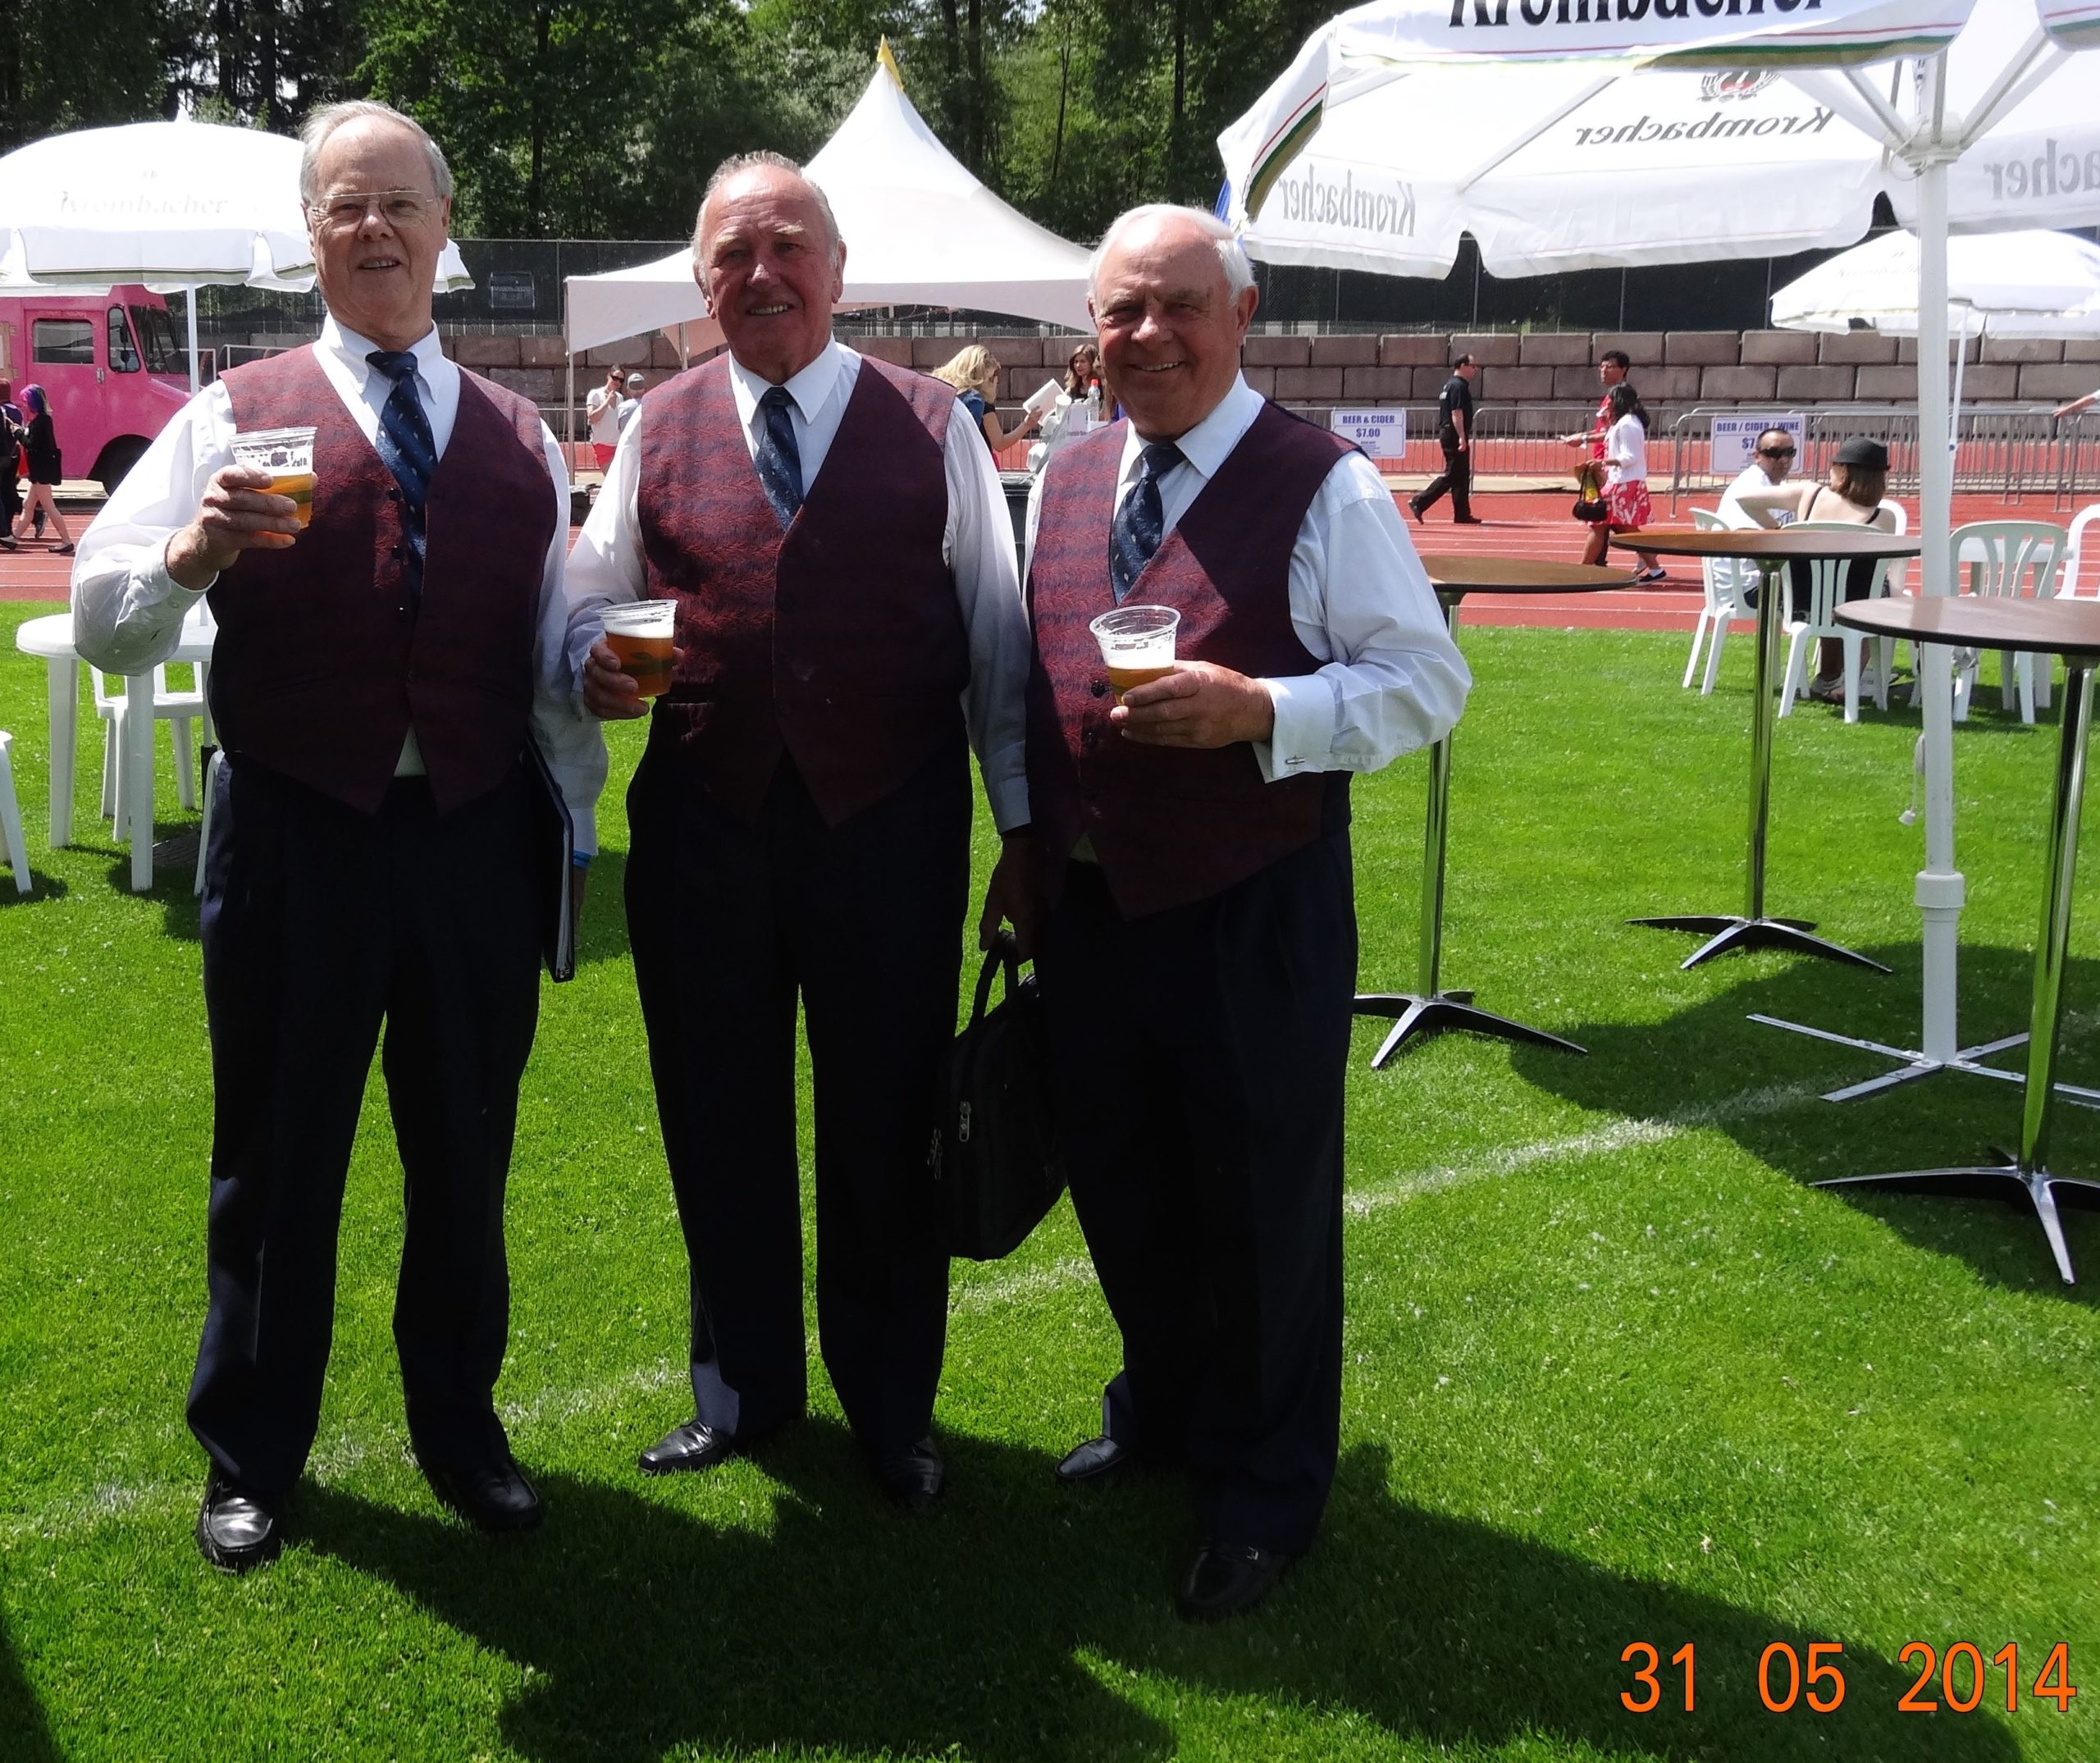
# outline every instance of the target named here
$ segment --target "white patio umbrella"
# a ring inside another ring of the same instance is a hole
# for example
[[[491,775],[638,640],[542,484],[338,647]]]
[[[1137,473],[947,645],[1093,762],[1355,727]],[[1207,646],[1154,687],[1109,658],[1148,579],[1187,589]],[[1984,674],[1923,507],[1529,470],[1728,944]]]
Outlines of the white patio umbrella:
[[[1475,231],[1490,267],[1506,272],[1754,256],[1860,237],[1879,190],[1919,235],[1920,432],[1949,436],[1947,278],[1950,220],[1979,231],[2100,224],[2100,80],[2070,67],[2072,51],[2100,43],[2100,11],[2088,0],[1975,0],[1904,19],[1874,6],[1828,7],[1803,40],[1799,11],[1760,21],[1779,34],[1758,39],[1738,16],[1602,21],[1586,0],[1381,0],[1333,21],[1220,143],[1229,184],[1220,211],[1247,229],[1250,251],[1275,259],[1425,273],[1380,235],[1380,194],[1403,196],[1404,223],[1385,211],[1385,233],[1404,238],[1439,224]],[[1915,896],[1924,917],[1924,1008],[1920,1071],[1956,1061],[1956,954],[1965,879],[1954,866],[1951,676],[1944,647],[1924,649],[1927,843]],[[1276,198],[1298,176],[1294,154],[1320,152],[1324,112],[1382,98],[1392,116],[1378,155],[1320,169],[1317,203]],[[1932,445],[1920,454],[1923,578],[1928,593],[1950,592],[1951,450]],[[1475,75],[1466,126],[1417,129],[1407,100],[1419,87],[1424,117],[1441,116],[1434,80]],[[1693,58],[1722,70],[1693,85],[1667,70]],[[1434,204],[1448,198],[1458,213],[1440,224]],[[1893,52],[1893,66],[1863,71],[1860,63]],[[1346,255],[1331,234],[1349,227]]]
[[[180,119],[76,131],[44,138],[0,158],[0,288],[52,285],[93,287],[141,281],[162,292],[186,289],[191,382],[196,384],[195,289],[231,283],[304,292],[313,285],[314,271],[297,188],[301,144],[292,137]],[[436,267],[435,292],[472,285],[455,245],[448,241]]]
[[[1009,313],[1078,329],[1090,327],[1085,302],[1087,251],[1029,221],[989,191],[948,153],[911,104],[886,42],[879,51],[877,69],[856,106],[806,167],[831,204],[848,249],[842,308],[888,304],[933,304]],[[682,249],[655,262],[599,276],[567,278],[566,342],[571,354],[654,330],[678,327],[684,347],[701,350],[721,340],[695,281],[691,251]]]

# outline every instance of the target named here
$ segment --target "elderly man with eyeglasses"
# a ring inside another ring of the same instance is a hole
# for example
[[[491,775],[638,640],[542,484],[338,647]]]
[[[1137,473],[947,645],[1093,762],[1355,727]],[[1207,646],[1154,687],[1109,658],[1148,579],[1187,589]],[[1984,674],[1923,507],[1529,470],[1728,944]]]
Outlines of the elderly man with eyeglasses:
[[[320,111],[306,127],[300,183],[326,319],[316,344],[235,369],[194,397],[158,437],[81,541],[73,592],[78,647],[100,667],[135,674],[170,653],[185,613],[208,592],[218,629],[210,694],[225,752],[214,800],[200,927],[214,1087],[207,1314],[187,1412],[211,1464],[195,1537],[208,1561],[230,1573],[261,1565],[281,1547],[281,1504],[303,1470],[316,1432],[331,1337],[337,1229],[352,1144],[382,1022],[384,1069],[405,1189],[404,1238],[394,1320],[413,1449],[440,1500],[487,1532],[536,1524],[540,1500],[514,1463],[492,1400],[509,1320],[502,1208],[520,1081],[536,1025],[541,887],[527,741],[537,735],[587,847],[605,757],[598,733],[572,710],[562,586],[569,490],[561,452],[531,403],[446,361],[432,323],[433,275],[450,222],[451,178],[436,145],[407,116],[359,102]],[[235,434],[296,427],[314,430],[311,518],[259,468],[234,464]]]

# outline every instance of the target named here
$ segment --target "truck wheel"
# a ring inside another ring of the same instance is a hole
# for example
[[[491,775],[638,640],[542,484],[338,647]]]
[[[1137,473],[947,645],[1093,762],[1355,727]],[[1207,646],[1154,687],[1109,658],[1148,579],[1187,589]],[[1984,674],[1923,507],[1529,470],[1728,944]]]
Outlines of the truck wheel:
[[[118,485],[145,452],[148,442],[133,436],[114,441],[106,446],[97,463],[95,475],[98,477],[105,495],[112,494]]]

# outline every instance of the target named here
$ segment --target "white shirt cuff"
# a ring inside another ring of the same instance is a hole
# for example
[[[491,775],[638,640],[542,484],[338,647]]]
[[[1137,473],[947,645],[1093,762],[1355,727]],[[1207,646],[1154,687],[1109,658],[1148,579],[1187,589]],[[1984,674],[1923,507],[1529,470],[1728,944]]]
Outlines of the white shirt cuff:
[[[218,578],[217,571],[203,589],[191,590],[176,581],[167,566],[165,541],[148,565],[138,570],[133,580],[133,603],[139,610],[173,601],[185,613],[208,592]]]
[[[1317,674],[1284,679],[1262,678],[1259,682],[1270,696],[1275,710],[1271,739],[1251,743],[1265,782],[1334,768],[1333,746],[1336,719],[1336,707],[1333,687]]]
[[[984,783],[996,829],[1002,835],[1029,824],[1030,815],[1025,774],[1016,774],[994,780],[988,777]]]

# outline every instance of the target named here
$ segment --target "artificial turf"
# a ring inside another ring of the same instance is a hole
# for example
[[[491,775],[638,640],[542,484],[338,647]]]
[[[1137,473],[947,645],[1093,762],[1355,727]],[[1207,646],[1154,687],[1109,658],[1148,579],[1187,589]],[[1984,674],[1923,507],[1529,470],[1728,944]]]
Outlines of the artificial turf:
[[[201,1313],[209,1080],[188,874],[135,897],[94,808],[98,737],[84,714],[76,848],[46,847],[43,669],[18,655],[0,674],[38,891],[0,901],[0,1759],[929,1757],[2090,1759],[2100,1752],[2092,1288],[2061,1286],[2032,1221],[1991,1202],[1833,1195],[1815,1177],[1966,1159],[2017,1135],[2016,1089],[1952,1076],[1840,1108],[1815,1094],[1882,1062],[1746,1022],[1753,1009],[1908,1045],[1917,1033],[1916,829],[1903,828],[1915,715],[1798,711],[1777,738],[1769,903],[1893,965],[1888,979],[1771,954],[1678,971],[1691,939],[1623,926],[1632,915],[1740,907],[1749,648],[1710,700],[1678,690],[1682,637],[1500,628],[1461,633],[1478,685],[1456,743],[1444,983],[1588,1046],[1587,1058],[1452,1035],[1368,1071],[1383,1023],[1359,1025],[1349,1097],[1347,1351],[1342,1467],[1321,1546],[1258,1613],[1219,1629],[1182,1625],[1167,1597],[1190,1521],[1171,1479],[1069,1494],[1048,1469],[1092,1426],[1116,1343],[1066,1207],[1004,1263],[957,1267],[939,1414],[952,1491],[924,1518],[894,1516],[871,1492],[820,1375],[810,1423],[708,1476],[645,1481],[632,1458],[682,1412],[686,1277],[648,1081],[617,885],[636,730],[619,729],[578,980],[546,990],[509,1189],[514,1321],[499,1400],[549,1510],[540,1534],[491,1543],[442,1516],[408,1457],[390,1331],[399,1175],[376,1080],[350,1172],[326,1410],[281,1560],[237,1583],[208,1570],[189,1538],[203,1464],[180,1416]],[[1993,681],[1958,739],[1966,1039],[2024,1028],[2055,733],[2000,713]],[[1355,789],[1365,984],[1413,984],[1424,765],[1414,757]],[[1993,1665],[1976,1712],[1901,1713],[1909,1642],[2020,1649],[2016,1712]],[[1834,1713],[1762,1706],[1756,1667],[1771,1644],[1841,1644],[1846,1695]],[[2072,960],[2065,1076],[2100,1080],[2100,965]],[[2100,1172],[2100,1118],[2061,1108],[2053,1143],[2060,1169]],[[2058,1641],[2081,1692],[2064,1712],[2028,1692]],[[1662,1657],[1658,1710],[1624,1709],[1637,1642]],[[2073,948],[2090,945],[2100,875],[2089,835]],[[2074,1216],[2070,1243],[2100,1281],[2100,1227]],[[1696,1712],[1670,1655],[1695,1646]]]

